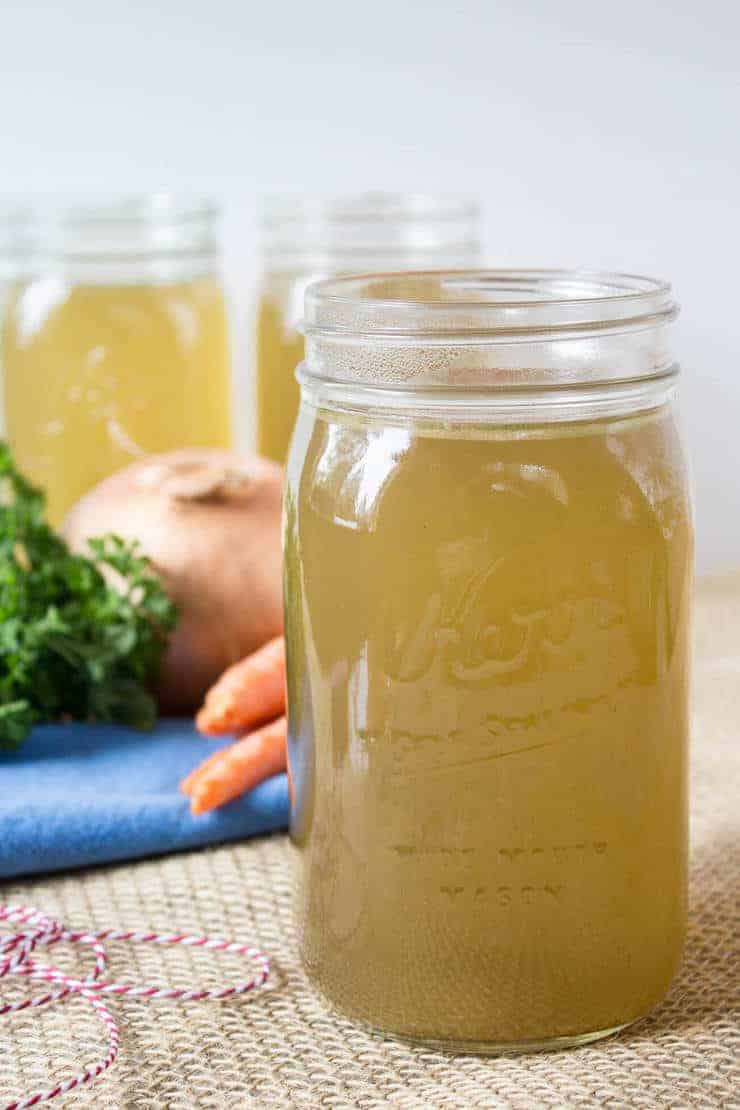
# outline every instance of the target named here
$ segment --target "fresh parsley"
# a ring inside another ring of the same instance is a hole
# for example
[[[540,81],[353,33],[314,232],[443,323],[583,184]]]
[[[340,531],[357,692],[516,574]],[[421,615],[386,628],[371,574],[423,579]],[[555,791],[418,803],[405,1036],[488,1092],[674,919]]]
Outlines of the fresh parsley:
[[[156,719],[156,704],[149,689],[176,621],[176,611],[149,561],[134,544],[112,535],[89,541],[89,555],[75,554],[45,520],[45,495],[19,474],[8,446],[0,441],[0,747],[17,747],[36,723],[66,720],[121,722],[140,729],[151,728]]]

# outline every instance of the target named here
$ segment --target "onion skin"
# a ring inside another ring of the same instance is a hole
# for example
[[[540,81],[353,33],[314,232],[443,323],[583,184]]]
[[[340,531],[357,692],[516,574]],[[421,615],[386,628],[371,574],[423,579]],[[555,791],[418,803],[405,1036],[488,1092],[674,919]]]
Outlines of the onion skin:
[[[70,510],[61,530],[74,551],[85,550],[87,539],[111,532],[128,539],[137,539],[153,563],[180,614],[154,689],[161,713],[190,714],[200,706],[206,692],[226,668],[282,632],[281,510],[283,471],[277,464],[256,456],[204,447],[148,456],[99,483]]]

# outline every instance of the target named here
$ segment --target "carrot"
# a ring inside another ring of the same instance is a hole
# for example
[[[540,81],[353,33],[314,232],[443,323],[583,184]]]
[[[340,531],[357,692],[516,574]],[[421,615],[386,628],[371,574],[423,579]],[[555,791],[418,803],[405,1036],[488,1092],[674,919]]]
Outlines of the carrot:
[[[285,713],[285,645],[283,637],[277,637],[252,654],[228,668],[207,694],[204,704],[196,718],[196,725],[201,732],[208,736],[220,735],[240,729],[247,729]]]
[[[208,760],[206,760],[189,773],[180,783],[180,791],[188,796],[190,794],[192,785],[200,773],[204,768]],[[220,751],[214,754],[220,755]],[[208,758],[214,758],[212,756]]]
[[[225,804],[267,779],[287,769],[287,719],[283,716],[248,734],[233,744],[214,753],[181,784],[181,790],[191,797],[191,813],[198,815]]]

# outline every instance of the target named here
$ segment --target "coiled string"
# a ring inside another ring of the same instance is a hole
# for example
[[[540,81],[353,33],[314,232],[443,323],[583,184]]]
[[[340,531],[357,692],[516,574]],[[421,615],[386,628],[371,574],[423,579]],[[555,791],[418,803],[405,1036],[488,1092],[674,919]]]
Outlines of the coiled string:
[[[105,1056],[76,1075],[47,1089],[6,1105],[4,1110],[23,1110],[54,1098],[94,1080],[114,1063],[119,1050],[120,1034],[118,1023],[102,996],[111,995],[185,1001],[212,1001],[244,994],[264,984],[270,973],[270,959],[253,946],[219,938],[108,929],[93,933],[68,929],[60,921],[32,907],[0,905],[0,922],[14,927],[16,931],[0,933],[0,980],[12,976],[23,976],[32,981],[58,985],[56,989],[12,1003],[0,1003],[0,1016],[54,1003],[74,994],[87,1000],[105,1025],[108,1036],[108,1050]],[[247,957],[257,966],[253,979],[217,989],[190,989],[114,983],[103,980],[109,961],[103,941],[123,941],[133,943],[164,945],[180,945]],[[38,958],[38,949],[47,949],[60,942],[88,946],[94,956],[94,965],[86,979],[76,978]]]

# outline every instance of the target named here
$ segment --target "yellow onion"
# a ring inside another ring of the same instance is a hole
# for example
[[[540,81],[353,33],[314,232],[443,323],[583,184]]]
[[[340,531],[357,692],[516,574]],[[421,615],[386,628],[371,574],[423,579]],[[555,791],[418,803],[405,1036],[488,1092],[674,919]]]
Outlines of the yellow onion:
[[[179,612],[178,624],[172,636],[156,688],[160,709],[166,713],[190,713],[201,703],[206,690],[229,665],[253,651],[282,631],[281,565],[281,522],[282,469],[271,461],[248,454],[205,448],[182,450],[145,458],[100,482],[72,508],[61,530],[73,549],[84,550],[87,539],[111,532],[128,539],[137,539],[154,564]]]

